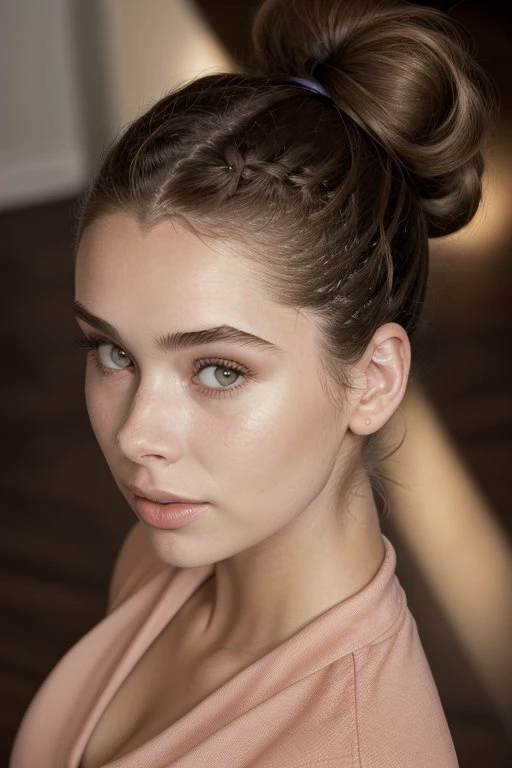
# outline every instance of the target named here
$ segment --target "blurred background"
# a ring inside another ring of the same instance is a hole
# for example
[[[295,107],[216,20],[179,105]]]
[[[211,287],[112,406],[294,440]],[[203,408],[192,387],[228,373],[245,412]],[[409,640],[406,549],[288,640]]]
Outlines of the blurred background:
[[[74,347],[72,242],[77,199],[106,146],[122,126],[169,90],[199,74],[242,67],[249,59],[251,22],[258,0],[37,0],[2,0],[0,7],[0,245],[2,256],[2,321],[0,325],[5,393],[0,400],[4,470],[0,527],[1,604],[0,663],[0,765],[6,764],[17,725],[36,690],[62,654],[102,617],[113,560],[134,517],[112,481],[89,428],[82,394],[83,354]],[[512,278],[512,23],[501,4],[463,1],[458,3],[422,3],[446,9],[472,32],[478,58],[496,82],[500,95],[500,115],[489,157],[484,202],[474,221],[458,235],[432,242],[430,280],[423,323],[415,352],[413,383],[394,428],[408,428],[404,446],[387,463],[391,511],[382,528],[397,550],[397,571],[418,627],[442,700],[462,768],[509,768],[512,764],[512,515],[510,508],[512,421]]]

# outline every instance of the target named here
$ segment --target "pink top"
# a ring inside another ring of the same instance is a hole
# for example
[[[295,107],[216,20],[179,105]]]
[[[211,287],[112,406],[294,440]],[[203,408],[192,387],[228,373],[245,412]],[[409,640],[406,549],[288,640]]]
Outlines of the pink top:
[[[231,679],[167,729],[137,749],[109,763],[108,768],[326,768],[458,768],[457,759],[439,696],[403,591],[395,575],[396,555],[391,543],[384,535],[385,557],[374,579],[356,594],[324,612],[305,627]],[[215,565],[179,569],[162,563],[152,552],[138,523],[124,543],[112,580],[109,614],[68,652],[45,681],[26,712],[11,755],[10,768],[78,768],[88,740],[107,703],[151,643],[194,592],[214,571]]]

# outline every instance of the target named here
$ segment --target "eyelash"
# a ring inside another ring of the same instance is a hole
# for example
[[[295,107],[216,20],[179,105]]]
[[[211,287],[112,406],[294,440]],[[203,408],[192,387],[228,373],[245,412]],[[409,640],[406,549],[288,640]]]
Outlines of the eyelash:
[[[84,349],[87,353],[91,352],[95,353],[93,359],[96,367],[102,375],[110,375],[115,373],[116,369],[109,369],[102,365],[97,354],[99,348],[103,345],[110,345],[117,349],[122,349],[105,338],[99,336],[89,337],[85,336],[74,339],[79,348]],[[243,365],[225,359],[215,358],[203,358],[198,360],[194,361],[193,368],[194,377],[198,375],[200,371],[206,368],[215,366],[229,370],[242,376],[246,379],[254,377],[251,371]],[[199,388],[208,396],[214,398],[227,397],[232,397],[235,392],[245,386],[245,383],[239,384],[235,384],[233,387],[217,389],[200,385]]]

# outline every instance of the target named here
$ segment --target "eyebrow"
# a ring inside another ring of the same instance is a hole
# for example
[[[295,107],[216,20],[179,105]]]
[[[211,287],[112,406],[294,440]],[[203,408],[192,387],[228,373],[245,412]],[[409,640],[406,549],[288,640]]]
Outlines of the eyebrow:
[[[229,325],[223,325],[210,328],[192,331],[168,333],[155,339],[156,346],[163,351],[173,351],[221,341],[272,351],[283,351],[280,347],[269,341],[250,333]],[[122,337],[113,325],[89,312],[80,302],[74,301],[72,306],[75,316],[109,336],[118,346],[125,347]]]

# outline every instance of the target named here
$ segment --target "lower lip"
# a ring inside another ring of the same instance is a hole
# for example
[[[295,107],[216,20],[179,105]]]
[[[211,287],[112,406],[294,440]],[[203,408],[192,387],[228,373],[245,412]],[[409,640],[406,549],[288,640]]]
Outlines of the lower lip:
[[[144,498],[135,496],[135,503],[137,511],[144,522],[156,528],[165,529],[174,529],[184,526],[199,516],[206,508],[208,504],[170,503],[162,503],[154,502]]]

